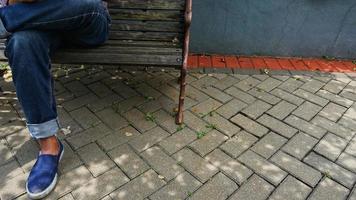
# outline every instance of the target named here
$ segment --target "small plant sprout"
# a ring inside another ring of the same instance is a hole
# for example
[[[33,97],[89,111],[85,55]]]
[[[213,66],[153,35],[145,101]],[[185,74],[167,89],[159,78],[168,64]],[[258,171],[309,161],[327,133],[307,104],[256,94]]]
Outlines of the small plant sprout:
[[[211,117],[214,115],[214,111],[211,111],[207,114]]]
[[[192,192],[190,191],[188,191],[187,194],[188,197],[191,197],[192,196]]]
[[[179,125],[176,130],[178,132],[184,129],[185,125]]]
[[[145,100],[150,101],[155,100],[155,98],[151,96],[145,96],[145,98],[144,96]]]
[[[302,79],[299,77],[294,77],[292,78],[298,81]]]
[[[326,171],[325,173],[324,171],[324,175],[329,178],[331,178],[330,172]]]
[[[206,135],[208,133],[205,131],[197,131],[196,134],[197,134],[197,138],[200,139]]]
[[[0,63],[0,70],[5,70],[9,69],[9,65],[6,63]]]
[[[147,113],[146,113],[145,117],[146,121],[156,122],[155,121],[156,119],[154,115],[153,117],[153,114],[149,112]]]
[[[217,125],[215,124],[209,124],[205,126],[207,127],[205,128],[212,129],[217,129]]]

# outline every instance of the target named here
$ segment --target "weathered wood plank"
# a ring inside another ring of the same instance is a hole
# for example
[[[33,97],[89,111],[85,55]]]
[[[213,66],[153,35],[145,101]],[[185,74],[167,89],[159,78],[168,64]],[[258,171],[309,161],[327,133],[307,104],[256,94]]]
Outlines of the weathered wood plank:
[[[125,20],[113,20],[112,23],[111,27],[111,31],[118,31],[116,30],[123,31],[148,31],[169,32],[178,32],[182,33],[183,31],[183,24],[179,22],[173,22],[153,21],[145,21]]]
[[[72,52],[68,53],[59,51],[52,59],[54,63],[63,64],[98,64],[96,63],[105,64],[113,64],[144,65],[142,66],[152,65],[172,67],[179,66],[182,64],[182,56],[166,55],[150,55],[128,54],[120,54],[106,53],[102,54],[94,53],[84,53]]]
[[[150,55],[148,54],[159,55],[181,55],[182,53],[182,49],[180,48],[175,48],[155,47],[144,47],[120,46],[116,46],[104,45],[106,46],[102,46],[95,48],[66,48],[62,50],[65,51],[69,53],[77,53],[75,52],[82,53],[98,53],[102,54],[106,53],[121,54],[145,54]]]
[[[104,48],[107,46],[113,46],[132,47],[153,47],[172,48],[176,48],[180,49],[182,48],[182,44],[171,41],[147,41],[127,40],[116,40],[108,39],[110,40],[106,41],[104,45],[99,47],[100,48]],[[5,41],[1,41],[3,42],[0,42],[0,51],[6,50],[5,49]]]
[[[180,22],[184,21],[184,14],[182,11],[172,10],[151,10],[131,9],[110,9],[109,11],[112,19],[115,20],[147,20],[168,21],[180,21]]]
[[[109,36],[111,39],[130,40],[139,40],[158,41],[171,41],[175,43],[181,43],[183,38],[183,34],[179,33],[159,32],[151,32],[133,31],[111,31]]]
[[[144,9],[155,9],[184,10],[185,6],[185,1],[183,0],[110,0],[112,1],[108,4],[109,8],[125,8]]]
[[[169,47],[182,48],[182,44],[180,43],[176,43],[172,41],[146,41],[128,40],[108,40],[105,45],[118,46],[123,46],[144,47]]]

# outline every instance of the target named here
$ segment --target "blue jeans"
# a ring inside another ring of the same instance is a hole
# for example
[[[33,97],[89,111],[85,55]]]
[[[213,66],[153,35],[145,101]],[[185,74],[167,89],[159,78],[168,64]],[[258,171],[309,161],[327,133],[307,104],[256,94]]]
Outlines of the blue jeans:
[[[8,58],[10,66],[12,70],[13,80],[19,101],[25,114],[27,126],[29,129],[31,136],[37,139],[49,137],[54,135],[58,132],[60,128],[57,115],[56,103],[54,95],[54,82],[50,72],[51,66],[51,62],[50,58],[51,54],[63,44],[69,43],[88,47],[102,44],[107,40],[108,36],[110,21],[110,17],[101,0],[41,0],[35,3],[20,3],[5,7],[0,9],[0,35],[11,35],[7,38],[5,54]]]

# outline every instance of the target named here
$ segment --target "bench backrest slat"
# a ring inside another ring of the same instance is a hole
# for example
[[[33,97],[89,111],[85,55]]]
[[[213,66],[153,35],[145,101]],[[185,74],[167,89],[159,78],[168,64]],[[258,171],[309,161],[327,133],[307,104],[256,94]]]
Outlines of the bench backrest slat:
[[[110,34],[110,39],[129,40],[141,40],[160,41],[170,41],[173,43],[181,43],[183,39],[183,34],[176,33],[162,32],[150,32],[132,31],[111,31]]]
[[[164,32],[168,32],[183,33],[183,24],[179,22],[172,22],[152,21],[141,21],[121,20],[114,20],[111,29],[113,31],[147,31]]]
[[[112,9],[114,8],[110,9],[110,13],[113,20],[146,20],[167,21],[179,21],[184,22],[183,11],[179,10],[154,10],[134,9]]]
[[[110,2],[108,6],[112,19],[112,23],[110,35],[110,40],[122,40],[145,41],[157,41],[172,42],[172,46],[183,46],[178,44],[182,44],[184,35],[184,18],[185,0],[115,0]]]
[[[141,9],[154,9],[173,10],[185,10],[185,1],[179,0],[116,0],[111,2],[109,5],[109,8],[122,8]]]

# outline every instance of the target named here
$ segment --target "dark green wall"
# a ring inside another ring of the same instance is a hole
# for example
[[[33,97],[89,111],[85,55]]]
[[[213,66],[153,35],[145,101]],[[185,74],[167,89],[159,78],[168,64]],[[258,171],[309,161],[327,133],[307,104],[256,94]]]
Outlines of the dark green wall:
[[[206,53],[229,54],[286,56],[296,56],[311,57],[328,56],[344,58],[356,58],[356,0],[193,0],[193,17],[191,47],[191,52],[196,53]]]

